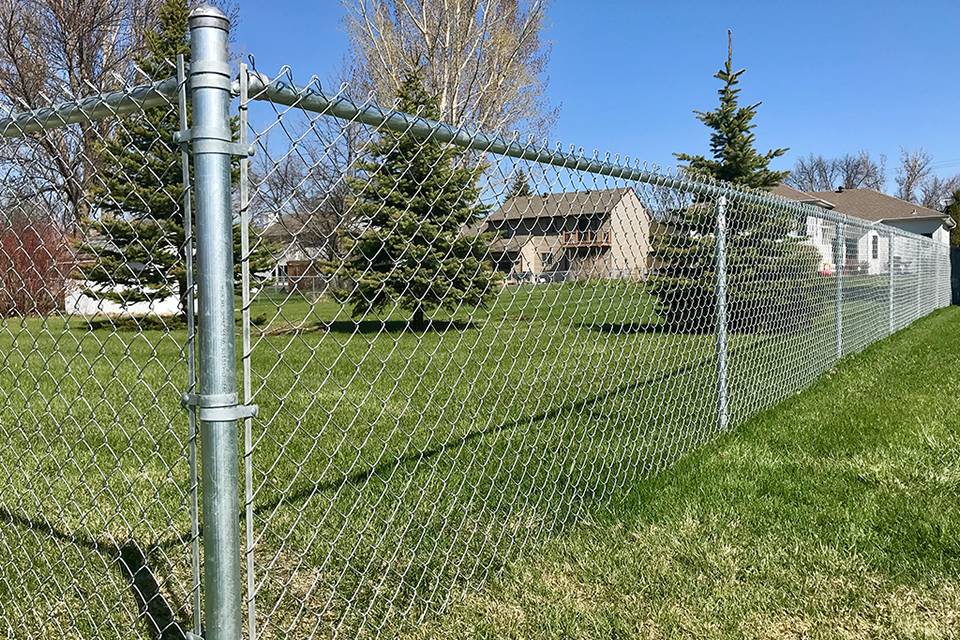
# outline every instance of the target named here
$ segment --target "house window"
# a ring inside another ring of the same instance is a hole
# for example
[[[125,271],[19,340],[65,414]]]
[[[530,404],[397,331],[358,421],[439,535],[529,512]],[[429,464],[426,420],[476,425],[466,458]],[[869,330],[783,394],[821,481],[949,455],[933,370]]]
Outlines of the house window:
[[[875,235],[876,236],[872,236],[871,243],[871,251],[872,259],[876,260],[879,259],[879,237]]]

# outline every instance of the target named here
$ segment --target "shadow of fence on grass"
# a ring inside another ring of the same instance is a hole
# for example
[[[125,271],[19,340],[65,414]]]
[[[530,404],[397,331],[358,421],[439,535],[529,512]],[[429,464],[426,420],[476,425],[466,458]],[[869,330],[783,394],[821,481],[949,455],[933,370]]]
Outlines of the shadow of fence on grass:
[[[412,475],[421,473],[430,467],[431,461],[461,450],[469,444],[500,433],[561,419],[566,415],[586,413],[596,406],[619,394],[635,393],[642,388],[657,386],[715,365],[715,355],[711,353],[699,358],[579,399],[559,403],[532,414],[478,429],[418,451],[411,452],[331,479],[301,486],[284,495],[256,503],[253,510],[255,514],[262,515],[287,506],[301,504],[319,494],[336,493],[347,487],[361,489],[372,480],[386,478],[402,468]],[[151,640],[186,640],[190,616],[186,606],[173,607],[163,589],[173,578],[159,577],[150,561],[150,554],[182,546],[192,540],[190,531],[174,533],[146,547],[132,538],[119,543],[75,533],[63,532],[41,519],[32,519],[0,507],[0,521],[43,534],[63,543],[71,544],[98,554],[109,564],[113,564],[129,590],[129,594]],[[741,345],[737,351],[748,353],[763,344],[763,340]],[[246,515],[241,513],[238,518],[243,521]]]
[[[185,621],[188,612],[175,610],[167,600],[156,574],[149,564],[148,555],[136,540],[129,539],[119,543],[96,539],[82,534],[65,532],[42,520],[28,518],[0,506],[0,523],[6,523],[41,534],[63,543],[72,545],[96,553],[104,559],[106,565],[113,565],[127,585],[137,610],[139,620],[143,621],[149,638],[153,640],[186,640],[187,636],[185,630],[191,627]],[[153,545],[150,550],[159,550],[162,545]]]
[[[337,478],[304,486],[286,495],[255,505],[253,511],[257,515],[269,512],[279,507],[304,501],[320,493],[338,491],[345,487],[361,487],[372,479],[386,476],[403,467],[417,467],[450,451],[456,451],[476,440],[499,433],[560,417],[571,412],[585,410],[606,400],[612,395],[616,395],[667,382],[671,379],[687,375],[706,366],[714,366],[717,358],[712,354],[693,361],[636,381],[625,383],[615,388],[581,399],[554,406],[534,414],[477,430],[417,452],[408,453],[366,468],[345,474]],[[745,345],[742,350],[752,349],[755,345]]]

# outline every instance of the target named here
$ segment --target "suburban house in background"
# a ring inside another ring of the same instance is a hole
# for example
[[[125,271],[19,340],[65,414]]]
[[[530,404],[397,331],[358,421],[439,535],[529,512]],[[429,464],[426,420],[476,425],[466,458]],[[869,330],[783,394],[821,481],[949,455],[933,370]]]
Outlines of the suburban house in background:
[[[323,291],[327,280],[321,270],[321,264],[334,232],[324,232],[322,221],[330,218],[318,213],[311,212],[303,214],[285,214],[267,226],[258,236],[278,246],[274,265],[270,273],[263,275],[275,285],[289,291],[308,292]]]
[[[509,275],[512,280],[537,282],[592,278],[644,278],[649,271],[651,226],[655,224],[632,188],[604,189],[512,197],[485,220],[485,230],[497,235],[490,246],[490,255],[498,270]]]
[[[846,189],[840,188],[835,191],[815,192],[810,195],[831,204],[830,208],[848,215],[872,222],[878,222],[933,239],[943,244],[949,244],[950,229],[955,225],[950,215],[888,195],[872,189]]]
[[[654,266],[651,254],[653,236],[664,231],[663,223],[653,219],[633,188],[587,190],[512,197],[480,223],[464,229],[465,233],[487,232],[493,235],[488,254],[495,267],[507,276],[509,282],[546,282],[598,278],[622,278],[645,279]],[[841,189],[824,192],[804,192],[782,184],[769,190],[773,195],[839,212],[866,222],[865,226],[849,225],[845,230],[844,273],[880,274],[887,271],[889,263],[889,242],[885,234],[872,228],[870,223],[883,223],[948,244],[953,221],[948,215],[869,189]],[[323,260],[331,255],[336,216],[313,212],[304,214],[284,214],[258,234],[278,247],[272,272],[261,274],[287,291],[322,292],[330,280],[322,271]],[[821,273],[827,275],[836,272],[836,223],[814,216],[806,217],[806,242],[817,249],[821,257]],[[914,270],[915,258],[894,246],[894,265],[898,271]]]
[[[782,184],[770,190],[776,195],[831,210],[871,223],[883,224],[927,237],[945,245],[949,244],[950,231],[956,223],[946,214],[870,189],[839,189],[832,191],[804,192]],[[886,271],[889,260],[889,239],[878,230],[851,226],[845,229],[844,264],[838,265],[834,255],[837,231],[834,222],[811,216],[806,219],[808,241],[822,254],[822,271],[831,272],[840,267],[847,273],[879,274]],[[909,270],[913,268],[910,259],[898,250],[895,238],[894,243],[894,269]]]

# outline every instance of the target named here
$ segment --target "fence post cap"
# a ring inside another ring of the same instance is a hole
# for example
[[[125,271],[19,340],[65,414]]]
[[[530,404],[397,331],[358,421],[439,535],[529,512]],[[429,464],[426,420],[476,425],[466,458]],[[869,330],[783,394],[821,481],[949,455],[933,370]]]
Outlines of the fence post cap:
[[[221,10],[213,5],[204,3],[198,6],[189,13],[189,24],[191,29],[202,26],[206,26],[224,29],[225,30],[229,29],[230,24],[229,20]]]

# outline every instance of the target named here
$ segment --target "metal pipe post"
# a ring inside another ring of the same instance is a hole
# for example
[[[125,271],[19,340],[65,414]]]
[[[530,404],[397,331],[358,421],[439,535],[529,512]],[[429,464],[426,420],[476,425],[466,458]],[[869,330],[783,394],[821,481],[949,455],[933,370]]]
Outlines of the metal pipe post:
[[[727,331],[726,244],[726,196],[720,196],[717,203],[716,242],[716,286],[717,300],[716,304],[717,360],[718,410],[718,426],[720,431],[727,430],[729,419],[728,396]]]
[[[892,231],[888,235],[888,257],[889,285],[888,310],[889,334],[893,334],[895,330],[894,315],[894,298],[895,294],[894,265],[894,247],[895,237]]]
[[[837,224],[837,233],[835,257],[837,265],[835,278],[836,282],[835,320],[836,344],[836,359],[841,359],[843,355],[843,340],[842,336],[843,324],[842,319],[843,297],[843,274],[845,259],[845,249],[844,226],[842,222]]]
[[[222,12],[208,5],[203,5],[191,12],[189,21],[191,45],[190,86],[194,119],[188,138],[192,148],[196,190],[197,275],[199,306],[199,344],[200,394],[190,399],[196,405],[201,425],[205,622],[205,640],[239,640],[241,636],[241,591],[238,486],[237,418],[240,413],[237,398],[230,165],[233,148],[229,114],[231,79],[227,50],[229,22]]]
[[[187,336],[186,345],[187,377],[187,394],[197,393],[196,356],[195,299],[193,265],[194,254],[189,152],[185,146],[181,146],[181,160],[183,191],[183,216],[184,238],[183,254],[184,258],[186,291],[179,294],[186,305]],[[199,544],[199,490],[197,456],[197,419],[195,407],[188,407],[188,460],[190,479],[190,492],[192,572],[193,634],[201,634],[201,574]],[[177,57],[178,109],[180,132],[188,129],[188,108],[186,70],[185,58],[181,55]]]

